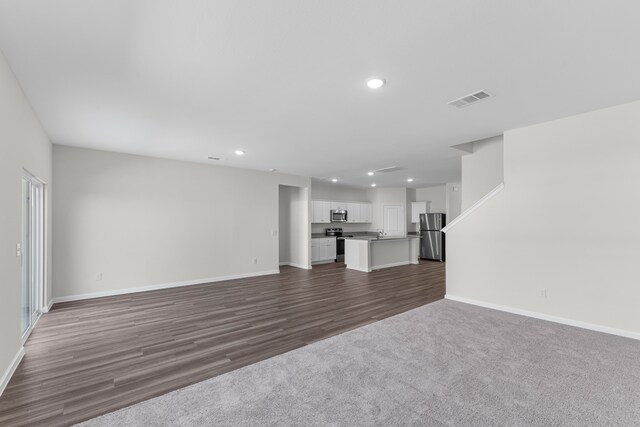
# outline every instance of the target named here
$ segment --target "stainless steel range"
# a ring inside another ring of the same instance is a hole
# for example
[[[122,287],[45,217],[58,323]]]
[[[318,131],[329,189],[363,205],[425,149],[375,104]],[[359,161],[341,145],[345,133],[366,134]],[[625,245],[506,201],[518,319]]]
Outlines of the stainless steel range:
[[[335,262],[344,262],[345,244],[343,239],[354,236],[350,234],[343,234],[343,228],[325,228],[325,236],[336,236],[336,257]]]

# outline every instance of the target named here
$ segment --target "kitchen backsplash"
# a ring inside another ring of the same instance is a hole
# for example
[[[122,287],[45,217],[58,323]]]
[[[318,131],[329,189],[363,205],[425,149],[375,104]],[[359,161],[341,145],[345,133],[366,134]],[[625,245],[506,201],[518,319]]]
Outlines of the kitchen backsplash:
[[[351,232],[374,231],[378,231],[373,229],[371,224],[360,224],[338,223],[323,223],[321,224],[312,224],[311,231],[313,233],[324,233],[326,228],[342,228],[344,232]]]

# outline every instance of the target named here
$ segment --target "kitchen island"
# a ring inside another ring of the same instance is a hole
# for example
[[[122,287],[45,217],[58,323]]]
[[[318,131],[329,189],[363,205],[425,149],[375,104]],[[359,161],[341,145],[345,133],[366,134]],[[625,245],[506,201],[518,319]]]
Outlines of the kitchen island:
[[[345,263],[347,268],[365,272],[370,272],[374,270],[409,264],[418,264],[420,236],[408,236],[406,237],[357,237],[345,239]]]

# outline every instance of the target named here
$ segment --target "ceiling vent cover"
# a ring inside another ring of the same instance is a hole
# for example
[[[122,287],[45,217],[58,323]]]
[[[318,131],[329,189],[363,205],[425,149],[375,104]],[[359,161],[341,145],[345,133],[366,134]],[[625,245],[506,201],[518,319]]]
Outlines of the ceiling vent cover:
[[[387,173],[394,172],[398,171],[406,169],[405,168],[394,166],[390,166],[392,167],[387,167],[375,170],[373,171],[376,173]]]
[[[450,105],[458,108],[462,108],[470,105],[477,102],[495,96],[488,91],[482,90],[468,95],[467,95],[449,102],[448,105]]]

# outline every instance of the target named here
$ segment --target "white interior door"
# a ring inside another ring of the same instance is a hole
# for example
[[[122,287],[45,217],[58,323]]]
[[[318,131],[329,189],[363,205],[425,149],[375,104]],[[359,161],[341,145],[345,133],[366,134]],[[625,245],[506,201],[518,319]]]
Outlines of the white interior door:
[[[402,205],[383,205],[383,231],[385,236],[405,236],[405,222],[404,209]]]

